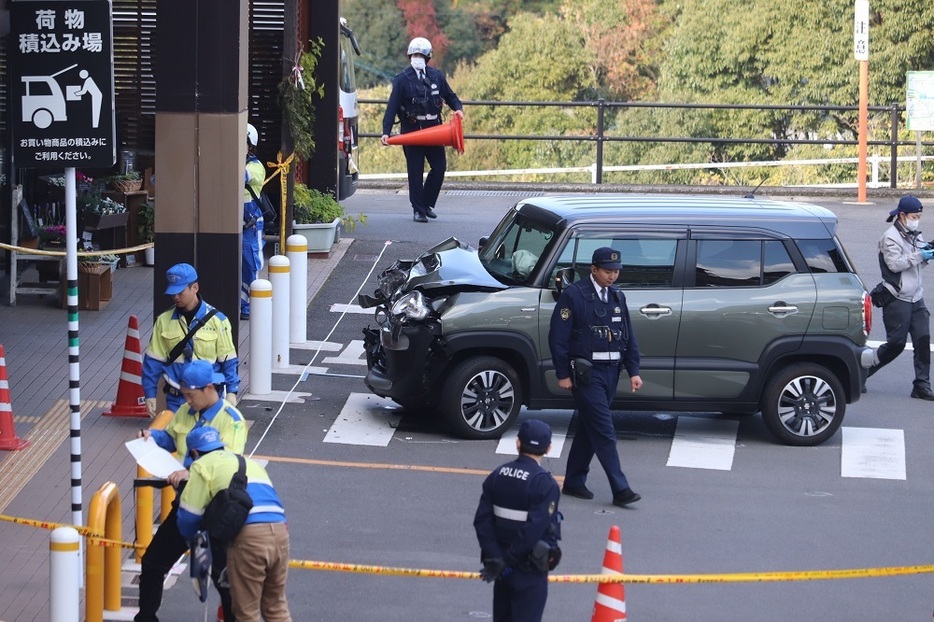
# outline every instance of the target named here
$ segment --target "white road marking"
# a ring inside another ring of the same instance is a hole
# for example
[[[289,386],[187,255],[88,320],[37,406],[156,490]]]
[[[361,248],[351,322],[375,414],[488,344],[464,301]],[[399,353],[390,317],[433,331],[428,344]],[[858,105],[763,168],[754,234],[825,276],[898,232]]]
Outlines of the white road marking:
[[[900,429],[888,429],[843,427],[841,459],[841,477],[906,480],[906,472],[904,431]]]
[[[338,356],[334,357],[327,357],[322,360],[322,364],[366,365],[367,362],[365,357],[364,340],[351,340],[346,347],[342,350]]]
[[[288,391],[280,390],[273,390],[269,393],[263,395],[248,393],[240,397],[241,400],[248,399],[257,401],[282,403],[286,398]],[[312,393],[292,391],[285,403],[302,404],[306,403],[303,398],[312,396]]]
[[[739,422],[735,420],[679,416],[675,433],[671,445],[667,466],[731,471],[734,455]]]
[[[517,455],[516,442],[520,426],[525,419],[539,419],[548,424],[552,430],[552,447],[550,452],[545,455],[549,458],[560,458],[567,437],[568,427],[570,420],[570,414],[566,411],[542,411],[528,412],[523,409],[514,425],[502,435],[496,449],[496,454],[511,455]]]
[[[323,442],[354,445],[379,446],[384,447],[388,445],[395,431],[387,415],[387,407],[396,405],[390,400],[370,394],[358,393],[350,393],[340,413],[324,438]]]
[[[336,303],[331,305],[330,312],[341,313],[362,314],[371,315],[374,313],[374,309],[365,309],[355,304],[342,304]]]
[[[290,349],[309,350],[313,352],[320,350],[322,351],[339,352],[344,346],[340,343],[315,341],[307,341],[299,343],[290,343]]]

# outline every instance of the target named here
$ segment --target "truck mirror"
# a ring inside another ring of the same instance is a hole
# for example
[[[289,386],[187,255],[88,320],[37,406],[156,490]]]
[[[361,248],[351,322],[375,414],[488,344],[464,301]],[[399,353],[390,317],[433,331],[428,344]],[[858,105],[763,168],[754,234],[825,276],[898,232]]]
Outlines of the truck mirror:
[[[564,288],[568,287],[573,281],[574,273],[574,269],[570,267],[558,269],[554,277],[554,288],[552,292],[554,299],[558,300]]]

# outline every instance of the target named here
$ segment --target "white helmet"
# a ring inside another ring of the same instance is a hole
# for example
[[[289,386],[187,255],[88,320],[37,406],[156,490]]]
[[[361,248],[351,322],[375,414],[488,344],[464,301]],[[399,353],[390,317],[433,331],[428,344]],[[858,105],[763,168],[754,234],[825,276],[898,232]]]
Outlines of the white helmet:
[[[408,47],[407,56],[410,56],[414,54],[420,54],[424,55],[426,59],[431,59],[432,46],[429,40],[423,37],[416,37],[411,40]]]
[[[258,144],[258,133],[256,129],[253,125],[248,123],[247,126],[247,141],[250,146],[256,147]]]

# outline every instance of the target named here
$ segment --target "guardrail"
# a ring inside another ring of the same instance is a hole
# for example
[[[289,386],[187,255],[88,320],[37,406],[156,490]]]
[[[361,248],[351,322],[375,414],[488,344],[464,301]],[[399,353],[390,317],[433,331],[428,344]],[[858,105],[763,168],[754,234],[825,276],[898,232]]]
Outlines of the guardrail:
[[[597,112],[596,126],[588,133],[585,127],[580,134],[564,135],[465,134],[465,138],[472,140],[539,141],[564,141],[593,143],[595,150],[594,164],[581,167],[553,167],[475,171],[447,171],[447,177],[477,177],[546,174],[588,173],[593,184],[603,184],[606,172],[700,169],[724,169],[741,167],[806,165],[857,164],[858,158],[836,158],[805,160],[782,160],[758,162],[713,162],[615,166],[605,164],[604,144],[617,142],[670,143],[722,145],[802,145],[857,146],[859,140],[839,138],[800,138],[792,137],[772,138],[669,136],[617,136],[607,129],[607,111],[630,108],[699,110],[808,112],[828,115],[858,111],[858,106],[702,104],[647,102],[611,102],[600,99],[594,101],[572,102],[495,101],[477,100],[463,100],[464,107],[538,107],[595,108]],[[898,103],[887,106],[869,106],[869,112],[890,116],[890,134],[888,140],[869,140],[866,144],[888,150],[888,155],[872,155],[868,161],[872,168],[872,187],[882,187],[884,164],[888,160],[888,183],[891,188],[897,188],[897,168],[899,162],[917,162],[920,158],[898,156],[898,147],[914,146],[918,149],[934,146],[934,142],[900,140],[901,116],[906,108]],[[388,179],[405,179],[405,173],[372,173],[359,176],[365,180]],[[361,98],[359,105],[385,107],[385,100]],[[361,138],[379,138],[382,134],[359,132]],[[922,156],[921,160],[930,161],[934,156]]]

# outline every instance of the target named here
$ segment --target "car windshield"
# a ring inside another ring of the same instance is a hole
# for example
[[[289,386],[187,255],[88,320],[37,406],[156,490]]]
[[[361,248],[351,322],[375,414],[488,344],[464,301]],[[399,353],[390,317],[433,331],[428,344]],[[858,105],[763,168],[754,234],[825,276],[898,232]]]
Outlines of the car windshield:
[[[531,219],[517,211],[512,211],[509,216],[501,222],[479,253],[480,262],[492,276],[507,284],[528,285],[532,282],[540,257],[546,254],[550,244],[556,239],[555,231],[547,225]]]

